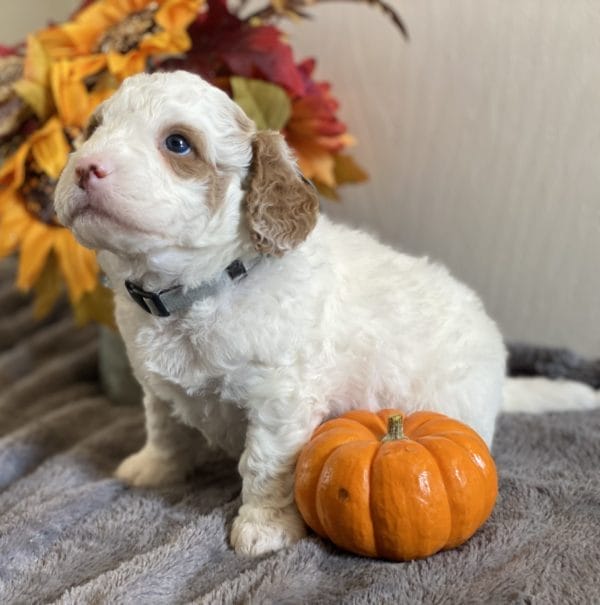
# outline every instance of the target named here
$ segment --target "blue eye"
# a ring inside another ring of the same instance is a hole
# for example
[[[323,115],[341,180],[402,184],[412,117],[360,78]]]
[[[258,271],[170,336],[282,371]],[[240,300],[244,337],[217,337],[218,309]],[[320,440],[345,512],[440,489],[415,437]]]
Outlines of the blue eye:
[[[181,135],[175,134],[170,134],[165,140],[165,144],[167,149],[172,152],[177,154],[184,155],[191,151],[191,146],[187,139]]]

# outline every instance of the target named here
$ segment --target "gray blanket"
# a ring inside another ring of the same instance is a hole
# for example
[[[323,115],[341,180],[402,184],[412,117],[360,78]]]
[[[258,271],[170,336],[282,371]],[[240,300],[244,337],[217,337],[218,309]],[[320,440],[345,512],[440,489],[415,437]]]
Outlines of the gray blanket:
[[[600,603],[600,412],[506,416],[498,422],[494,451],[500,475],[500,495],[493,516],[465,546],[417,562],[393,563],[347,555],[312,535],[286,551],[254,559],[234,555],[226,538],[239,501],[240,482],[234,463],[222,462],[203,469],[189,482],[162,490],[128,489],[110,476],[115,465],[143,443],[143,417],[141,408],[112,406],[99,390],[96,373],[96,334],[94,328],[76,329],[65,311],[38,325],[31,320],[29,305],[6,286],[0,289],[0,603],[235,603],[450,603]]]

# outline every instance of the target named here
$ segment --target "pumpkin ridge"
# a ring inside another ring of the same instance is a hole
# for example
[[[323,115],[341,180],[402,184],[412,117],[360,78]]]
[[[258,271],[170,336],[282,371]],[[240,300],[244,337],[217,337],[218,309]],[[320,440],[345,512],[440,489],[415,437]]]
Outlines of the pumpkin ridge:
[[[373,435],[373,438],[377,438],[369,428],[353,418],[344,416],[331,418],[327,420],[315,429],[310,439],[314,439],[322,434],[328,433],[333,430],[344,428],[349,431],[354,430],[360,431],[361,430],[366,430]],[[347,425],[351,422],[351,426]]]
[[[457,420],[441,414],[437,414],[434,416],[429,418],[424,422],[415,427],[410,427],[409,435],[414,439],[434,433],[437,434],[442,434],[448,432],[455,432],[460,433],[473,431],[469,426]],[[449,426],[447,430],[445,427],[436,428],[436,424],[442,423]]]
[[[320,495],[318,491],[315,494],[315,501],[318,519],[324,529],[329,540],[341,548],[362,554],[366,556],[373,556],[369,550],[362,548],[361,544],[355,544],[354,549],[345,542],[344,531],[336,533],[329,522],[329,518],[324,519],[323,515],[321,514],[322,510],[329,510],[329,506],[323,506],[323,501],[319,499]],[[328,464],[333,468],[328,470],[338,470],[330,460],[334,453],[344,446],[354,446],[358,443],[364,444],[365,449],[376,444],[371,441],[363,440],[361,442],[353,441],[349,441],[341,444],[334,449],[327,457],[323,463],[319,475],[318,485],[323,487],[327,482],[322,478]],[[374,449],[369,466],[369,480],[367,484],[369,491],[369,495],[367,503],[370,515],[371,484],[370,486],[370,471],[373,459],[376,457],[378,449]],[[353,457],[352,449],[348,455],[344,457],[346,461],[351,460],[360,466],[360,461]],[[373,543],[375,546],[375,530],[373,521],[371,518],[370,523],[371,534],[373,535]],[[337,482],[334,480],[332,484]]]
[[[374,439],[378,440],[387,432],[387,421],[381,416],[381,412],[384,412],[388,410],[380,410],[380,412],[375,413],[360,409],[354,409],[345,413],[342,417],[357,423],[371,432]],[[373,422],[376,425],[380,422],[380,426],[373,426]]]
[[[307,494],[307,484],[312,483],[317,486],[321,480],[322,470],[332,453],[347,443],[354,443],[368,441],[358,433],[364,428],[357,424],[358,431],[354,433],[347,425],[335,426],[332,422],[327,429],[317,434],[315,430],[314,436],[307,445],[308,449],[303,450],[297,458],[295,472],[295,488],[294,493],[297,505],[306,521],[305,515],[310,515],[311,523],[307,522],[318,535],[325,535],[317,510],[317,493]],[[330,450],[322,461],[315,481],[308,480],[304,469],[304,460],[308,457],[309,463],[313,463],[314,451],[332,439],[333,432],[333,438],[337,438],[341,441]],[[315,526],[317,522],[319,526]]]
[[[368,504],[369,514],[373,528],[374,546],[374,557],[380,558],[381,547],[379,541],[379,529],[376,524],[376,518],[373,513],[374,509],[373,496],[373,491],[371,484],[373,472],[373,466],[379,451],[376,451],[375,455],[371,459],[369,467],[369,495]]]
[[[373,460],[371,468],[371,487],[375,488],[372,468],[388,455],[391,463],[400,453],[407,457],[403,466],[408,465],[405,477],[410,478],[414,473],[415,467],[432,470],[431,479],[440,490],[443,485],[444,497],[435,489],[429,493],[434,495],[428,506],[435,504],[437,510],[442,516],[441,520],[445,520],[448,525],[437,526],[434,533],[424,536],[421,531],[428,523],[414,525],[411,521],[414,512],[410,503],[412,496],[406,496],[407,487],[399,482],[397,493],[388,488],[373,489],[368,496],[379,498],[377,506],[372,507],[370,512],[373,524],[376,543],[380,558],[410,560],[424,557],[443,549],[450,534],[451,521],[450,516],[450,507],[446,490],[437,461],[427,448],[410,437],[397,441],[388,441],[381,446]],[[383,527],[378,525],[378,520],[385,524],[387,515],[380,515],[382,508],[381,494],[385,492],[401,494],[397,501],[408,517],[393,517],[399,520],[400,527],[395,529],[406,534],[404,541],[393,548],[396,552],[392,554],[388,547],[384,546],[381,541],[385,540],[385,532]],[[424,549],[422,543],[426,536],[429,546]],[[401,478],[405,475],[401,472],[397,477]],[[380,541],[376,542],[379,535]],[[384,467],[382,462],[380,468]]]
[[[485,519],[486,505],[485,501],[479,498],[472,498],[470,502],[481,502],[479,513],[476,517],[476,522],[471,520],[470,524],[476,528],[465,532],[464,524],[469,524],[469,519],[461,519],[462,523],[459,525],[458,513],[452,493],[457,489],[448,482],[452,479],[443,471],[445,459],[440,460],[440,453],[437,449],[428,447],[426,444],[422,444],[434,458],[438,466],[448,501],[451,513],[450,520],[450,534],[445,548],[451,548],[465,541],[475,533]],[[421,438],[424,442],[431,441],[451,443],[455,447],[461,458],[460,465],[451,464],[452,468],[457,466],[463,469],[463,473],[466,477],[467,472],[464,466],[468,463],[471,467],[469,472],[477,474],[477,481],[471,482],[471,486],[486,482],[481,470],[471,457],[469,452],[462,445],[446,437],[442,434],[432,434]],[[470,510],[467,517],[474,513]],[[464,515],[465,510],[459,512]],[[449,455],[446,451],[445,458]],[[461,493],[463,488],[461,485]]]
[[[494,507],[497,496],[497,474],[491,453],[479,435],[474,431],[462,432],[460,431],[448,432],[447,439],[457,445],[464,451],[467,458],[479,475],[481,482],[489,488],[493,486],[492,490],[484,492],[485,500],[485,504],[482,508],[482,511],[478,527],[482,526],[484,522],[488,519]],[[474,452],[466,448],[464,443],[456,441],[450,437],[454,436],[473,441],[476,445],[485,447],[492,464],[485,465],[490,474],[486,474]]]

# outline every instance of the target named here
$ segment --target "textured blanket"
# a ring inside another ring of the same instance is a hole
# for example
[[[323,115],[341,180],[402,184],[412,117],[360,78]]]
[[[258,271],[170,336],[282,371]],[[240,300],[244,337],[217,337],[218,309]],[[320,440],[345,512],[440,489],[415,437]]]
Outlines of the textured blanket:
[[[600,410],[577,413],[505,416],[499,420],[494,449],[500,475],[500,495],[495,511],[483,528],[463,547],[411,563],[389,563],[349,555],[313,536],[282,552],[255,559],[236,556],[228,545],[227,534],[239,502],[240,483],[234,463],[224,462],[201,470],[190,482],[161,490],[128,489],[110,476],[116,464],[143,443],[143,416],[141,408],[112,406],[100,391],[96,374],[97,337],[93,328],[75,329],[67,313],[60,311],[43,323],[32,322],[30,305],[7,285],[7,264],[0,266],[0,604],[19,603],[255,603],[264,604],[324,603],[545,603],[600,603]]]

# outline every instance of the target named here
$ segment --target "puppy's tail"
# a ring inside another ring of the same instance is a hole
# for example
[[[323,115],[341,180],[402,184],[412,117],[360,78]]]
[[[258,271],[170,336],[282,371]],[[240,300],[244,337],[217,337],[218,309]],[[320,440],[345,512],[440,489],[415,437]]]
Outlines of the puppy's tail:
[[[532,377],[522,378],[508,378],[505,383],[503,393],[504,399],[502,411],[511,412],[540,413],[554,411],[570,411],[592,409],[600,406],[600,392],[580,382],[565,380],[552,380],[540,377]]]

